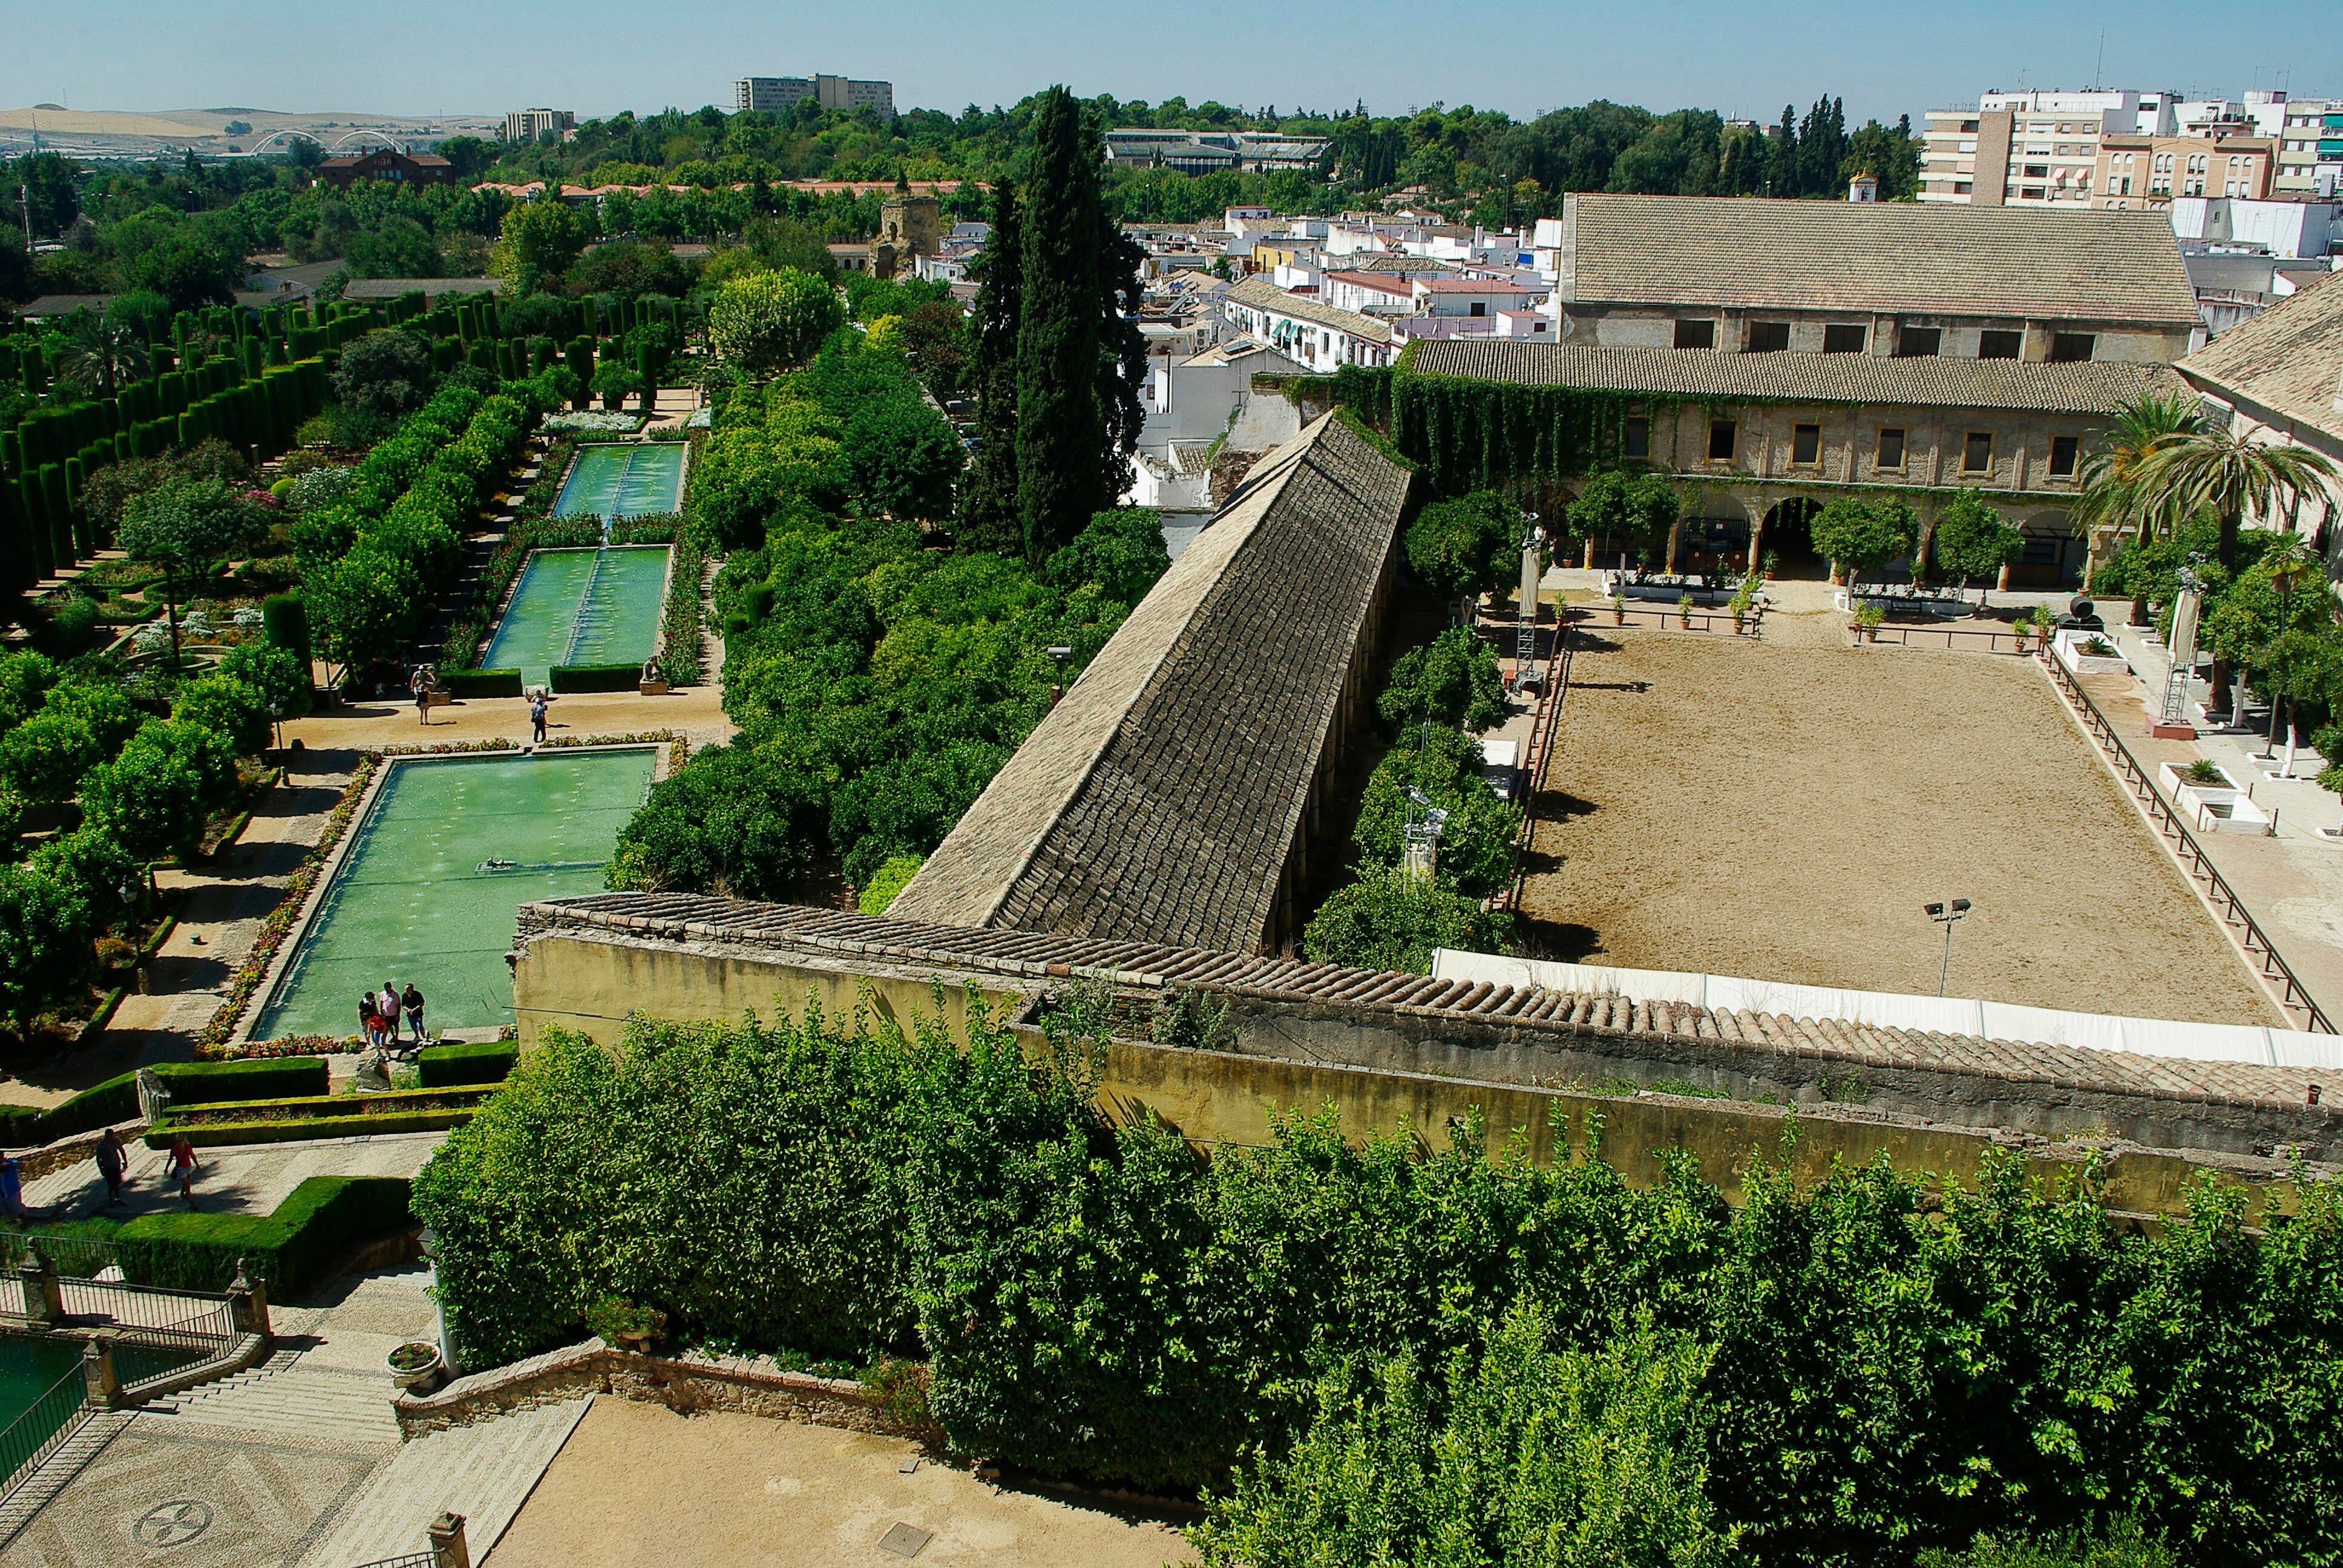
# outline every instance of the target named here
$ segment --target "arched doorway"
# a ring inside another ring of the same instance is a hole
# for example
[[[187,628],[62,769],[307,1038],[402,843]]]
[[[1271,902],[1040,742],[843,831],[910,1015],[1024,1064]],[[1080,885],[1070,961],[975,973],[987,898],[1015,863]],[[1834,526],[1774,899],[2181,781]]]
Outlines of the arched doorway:
[[[2009,568],[2008,582],[2011,588],[2056,589],[2079,584],[2085,556],[2084,543],[2068,511],[2050,510],[2026,516],[2019,524],[2023,543],[2021,554]]]
[[[1827,573],[1827,563],[1815,553],[1811,536],[1812,520],[1822,509],[1820,504],[1804,497],[1793,497],[1777,503],[1765,516],[1759,543],[1760,568],[1768,558],[1776,559],[1775,574],[1785,578],[1818,579]]]

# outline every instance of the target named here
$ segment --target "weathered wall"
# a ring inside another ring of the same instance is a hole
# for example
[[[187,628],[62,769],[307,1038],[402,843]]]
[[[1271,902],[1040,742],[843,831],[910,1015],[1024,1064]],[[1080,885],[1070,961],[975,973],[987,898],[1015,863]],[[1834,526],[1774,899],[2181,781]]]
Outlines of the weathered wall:
[[[2088,1094],[2073,1086],[1891,1070],[1861,1074],[1783,1054],[1753,1073],[1751,1051],[1714,1041],[1581,1031],[1565,1043],[1430,1015],[1393,1017],[1369,1008],[1237,1003],[1209,1050],[1120,1038],[1109,1050],[1098,1098],[1115,1119],[1157,1118],[1201,1146],[1263,1144],[1271,1111],[1334,1105],[1348,1136],[1409,1130],[1439,1146],[1453,1121],[1479,1111],[1499,1142],[1519,1130],[1533,1158],[1552,1161],[1583,1150],[1597,1129],[1602,1155],[1638,1184],[1658,1180],[1663,1151],[1683,1151],[1731,1195],[1752,1152],[1787,1161],[1802,1178],[1884,1157],[1899,1169],[1968,1176],[1989,1147],[2016,1148],[2056,1169],[2077,1168],[2094,1147],[2111,1153],[2107,1201],[2118,1210],[2172,1211],[2188,1181],[2206,1170],[2245,1182],[2284,1184],[2286,1161],[2250,1151],[2256,1139],[2275,1136],[2245,1109]],[[615,1042],[629,1012],[673,1020],[803,1015],[810,997],[830,1016],[850,1016],[860,1000],[875,1020],[910,1030],[916,1020],[940,1019],[955,1039],[966,1040],[969,998],[960,980],[890,964],[665,943],[632,945],[554,930],[531,936],[516,972],[516,1001],[525,1046],[553,1023]],[[1040,996],[1041,986],[1001,977],[978,993],[997,1020],[1012,1020]],[[1117,998],[1119,1035],[1149,1034],[1152,998],[1128,992]],[[1635,1091],[1634,1084],[1693,1084],[1735,1100]]]

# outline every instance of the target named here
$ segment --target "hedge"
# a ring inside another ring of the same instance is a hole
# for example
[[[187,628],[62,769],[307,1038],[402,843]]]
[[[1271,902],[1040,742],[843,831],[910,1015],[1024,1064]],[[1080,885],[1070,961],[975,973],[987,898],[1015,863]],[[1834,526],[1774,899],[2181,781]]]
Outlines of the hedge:
[[[631,664],[618,664],[553,667],[550,671],[550,688],[556,693],[614,692],[636,689],[641,678],[642,666]]]
[[[423,1111],[383,1111],[323,1120],[315,1116],[286,1121],[227,1121],[199,1125],[165,1124],[163,1131],[147,1132],[145,1141],[150,1148],[163,1149],[182,1134],[196,1148],[377,1136],[448,1130],[465,1125],[477,1114],[477,1106]]]
[[[305,1057],[172,1064],[156,1070],[169,1091],[174,1105],[209,1105],[223,1102],[273,1101],[327,1094],[329,1085],[328,1067],[323,1058]]]
[[[463,699],[517,698],[523,694],[522,673],[517,669],[464,669],[441,672],[441,685],[454,697]]]
[[[508,1075],[518,1058],[518,1047],[508,1040],[447,1044],[425,1048],[418,1055],[421,1085],[426,1088],[499,1083]]]
[[[266,1282],[273,1299],[299,1289],[327,1265],[366,1241],[411,1226],[408,1181],[393,1177],[313,1177],[304,1181],[267,1216],[192,1213],[146,1215],[124,1223],[114,1238],[125,1276],[133,1282],[175,1289],[218,1291],[233,1278],[239,1260]]]

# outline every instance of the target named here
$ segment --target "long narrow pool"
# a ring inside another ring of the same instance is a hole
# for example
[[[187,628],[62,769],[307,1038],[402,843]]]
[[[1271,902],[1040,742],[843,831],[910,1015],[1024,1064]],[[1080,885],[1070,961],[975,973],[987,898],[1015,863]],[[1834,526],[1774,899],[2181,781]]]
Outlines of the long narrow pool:
[[[523,902],[600,890],[617,835],[649,789],[656,760],[653,748],[540,753],[526,757],[421,759],[392,762],[304,937],[258,1017],[253,1038],[356,1032],[359,994],[387,980],[416,983],[427,997],[427,1023],[435,1030],[497,1027],[511,1020],[511,981],[503,956],[512,942],[516,908]]]
[[[659,634],[669,550],[663,545],[531,551],[520,580],[482,660],[483,668],[520,670],[525,684],[544,685],[555,665],[640,664],[653,653]]]
[[[624,443],[590,445],[579,447],[555,506],[555,516],[589,515],[610,518],[668,515],[680,510],[684,449],[680,443]]]

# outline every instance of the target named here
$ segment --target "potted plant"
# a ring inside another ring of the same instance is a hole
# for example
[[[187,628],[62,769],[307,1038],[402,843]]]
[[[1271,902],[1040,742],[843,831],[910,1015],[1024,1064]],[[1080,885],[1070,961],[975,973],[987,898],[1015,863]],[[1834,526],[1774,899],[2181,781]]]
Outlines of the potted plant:
[[[620,1298],[608,1298],[587,1315],[588,1326],[602,1339],[632,1352],[642,1352],[663,1332],[667,1317],[663,1312],[640,1306]]]
[[[1865,602],[1855,610],[1855,622],[1863,640],[1868,642],[1875,641],[1878,628],[1885,618],[1885,608],[1875,602]]]
[[[2013,621],[2012,629],[2018,653],[2025,654],[2029,651],[2028,644],[2035,628],[2028,614],[2023,612]]]
[[[1625,603],[1624,594],[1614,589],[1610,602],[1614,625],[1624,624]]]
[[[1740,635],[1745,631],[1747,621],[1753,608],[1754,595],[1751,583],[1745,580],[1736,590],[1730,602],[1735,634]]]
[[[1763,559],[1763,576],[1765,580],[1773,580],[1777,575],[1779,561],[1778,551],[1769,550],[1765,553]]]
[[[1688,591],[1681,596],[1677,605],[1682,627],[1688,629],[1694,604],[1694,596]]]
[[[427,1393],[437,1385],[443,1369],[443,1362],[437,1347],[431,1342],[417,1341],[402,1343],[390,1352],[387,1359],[387,1365],[394,1380],[403,1391],[413,1393]]]

